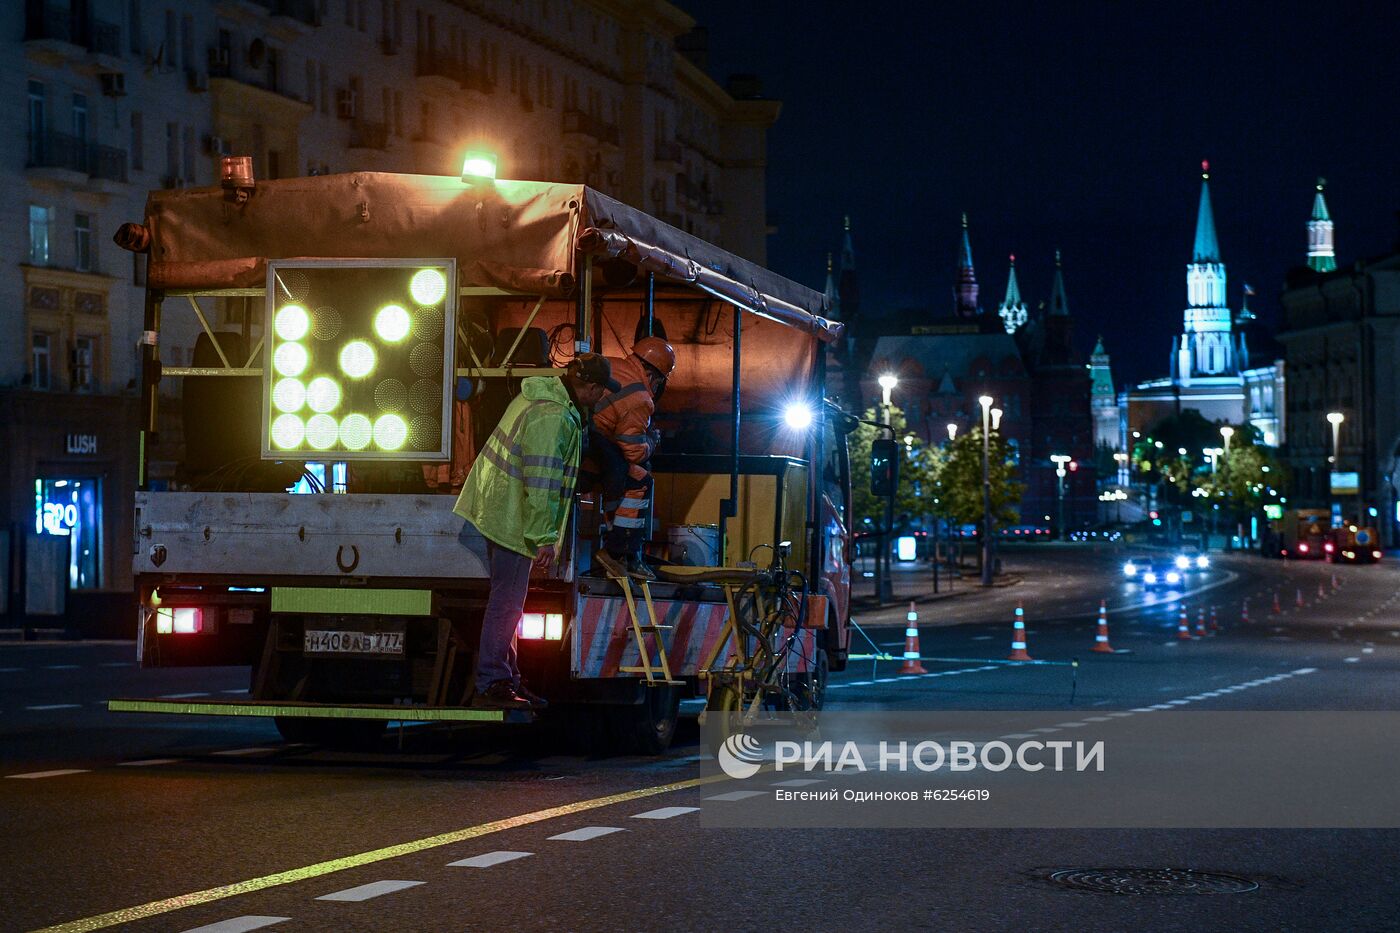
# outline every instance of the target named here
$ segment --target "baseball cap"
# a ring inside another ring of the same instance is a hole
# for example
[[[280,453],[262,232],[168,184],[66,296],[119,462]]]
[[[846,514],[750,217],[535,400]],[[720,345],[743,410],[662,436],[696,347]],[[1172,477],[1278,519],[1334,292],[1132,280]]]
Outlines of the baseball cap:
[[[604,387],[613,392],[618,391],[621,387],[620,383],[612,377],[610,362],[603,356],[593,353],[582,353],[577,355],[569,367],[574,370],[576,377],[583,381]]]

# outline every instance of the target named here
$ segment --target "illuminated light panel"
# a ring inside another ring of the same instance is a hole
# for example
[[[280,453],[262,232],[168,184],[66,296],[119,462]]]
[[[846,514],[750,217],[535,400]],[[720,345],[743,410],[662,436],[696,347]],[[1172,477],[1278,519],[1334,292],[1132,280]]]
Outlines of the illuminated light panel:
[[[348,416],[341,422],[339,431],[340,441],[349,450],[362,450],[370,444],[373,434],[373,425],[369,418],[362,414],[355,413]]]
[[[440,271],[433,269],[423,269],[413,275],[410,284],[410,291],[415,301],[422,305],[434,305],[442,300],[446,292],[446,280]]]
[[[364,340],[355,340],[345,345],[340,352],[339,361],[342,370],[353,379],[363,378],[369,375],[375,367],[376,357],[373,347]]]
[[[395,343],[404,339],[408,334],[411,328],[411,322],[407,311],[401,305],[391,304],[382,308],[377,312],[374,324],[376,332],[380,338],[389,343]]]
[[[339,433],[339,426],[334,418],[326,414],[318,414],[313,416],[307,421],[305,431],[305,440],[311,446],[319,450],[326,450],[336,443]]]
[[[306,309],[299,305],[292,304],[283,307],[277,313],[274,326],[277,334],[283,341],[299,341],[309,332],[311,325],[310,317]]]
[[[307,388],[306,397],[308,406],[314,411],[320,413],[326,413],[332,411],[341,403],[341,388],[333,379],[326,377],[317,377],[310,382]]]
[[[373,436],[375,444],[384,450],[397,450],[403,446],[407,437],[407,426],[403,419],[397,415],[387,413],[376,420],[373,429]]]
[[[171,610],[164,610],[173,612],[173,634],[192,634],[202,631],[202,609],[190,607],[178,607]]]
[[[300,410],[305,403],[307,396],[306,388],[299,379],[292,378],[284,378],[277,382],[273,390],[273,405],[282,413],[294,413]]]
[[[564,618],[562,614],[558,613],[550,613],[545,615],[544,623],[544,636],[546,640],[562,640],[564,627]]]
[[[545,635],[546,624],[544,614],[536,613],[523,613],[518,628],[519,638],[535,640],[542,639]]]
[[[305,427],[302,419],[292,414],[282,414],[272,424],[270,434],[273,445],[283,449],[291,449],[300,445],[305,435]]]
[[[298,343],[285,343],[278,347],[274,354],[273,360],[275,372],[286,377],[297,377],[303,373],[308,363],[308,355],[306,349]]]

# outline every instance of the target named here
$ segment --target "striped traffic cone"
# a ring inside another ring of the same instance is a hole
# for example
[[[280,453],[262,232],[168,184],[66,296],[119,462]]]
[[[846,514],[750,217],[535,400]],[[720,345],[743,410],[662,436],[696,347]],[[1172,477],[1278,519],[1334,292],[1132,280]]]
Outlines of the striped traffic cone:
[[[1242,601],[1241,614],[1241,624],[1246,625],[1250,625],[1249,612],[1249,605],[1248,598]]]
[[[1191,636],[1186,606],[1182,604],[1179,609],[1177,636],[1178,640],[1191,640]]]
[[[1296,588],[1295,604],[1297,608],[1301,608],[1305,607],[1305,602],[1302,594],[1301,587]]]
[[[918,619],[914,601],[910,601],[907,617],[906,638],[903,663],[896,673],[903,675],[911,675],[928,673],[920,661],[919,638],[917,624]]]
[[[1206,626],[1206,611],[1204,607],[1201,607],[1198,612],[1195,634],[1198,637],[1206,637],[1208,633]]]
[[[1027,652],[1027,645],[1023,606],[1019,602],[1015,612],[1015,619],[1013,629],[1012,651],[1007,660],[1018,661],[1028,661],[1033,660]]]
[[[1272,614],[1277,615],[1282,613],[1280,598],[1278,590],[1276,589],[1273,596],[1272,610]]]
[[[1213,605],[1210,610],[1209,625],[1209,634],[1214,635],[1221,630],[1217,617],[1217,607]]]
[[[1106,617],[1106,606],[1105,601],[1101,600],[1098,618],[1095,643],[1091,650],[1096,653],[1115,653],[1109,642],[1108,624]]]

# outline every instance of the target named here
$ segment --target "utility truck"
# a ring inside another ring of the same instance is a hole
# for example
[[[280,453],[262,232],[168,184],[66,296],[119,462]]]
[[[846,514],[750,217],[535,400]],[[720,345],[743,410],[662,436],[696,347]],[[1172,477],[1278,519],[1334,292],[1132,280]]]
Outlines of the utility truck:
[[[287,739],[350,744],[375,740],[389,722],[530,722],[534,713],[473,708],[472,664],[489,585],[485,542],[452,514],[453,496],[523,377],[557,374],[578,351],[622,357],[642,334],[664,336],[676,349],[677,368],[658,403],[655,424],[661,432],[647,550],[661,579],[649,584],[586,574],[599,539],[599,495],[581,489],[569,514],[558,563],[534,574],[517,634],[518,665],[552,718],[591,743],[656,752],[669,745],[682,698],[706,697],[710,709],[817,709],[828,671],[844,667],[850,640],[850,475],[845,437],[856,423],[825,400],[827,347],[842,336],[821,295],[583,185],[362,172],[259,182],[237,158],[226,161],[222,187],[153,192],[142,223],[123,225],[117,242],[149,256],[142,353],[143,423],[133,562],[139,597],[138,653],[142,666],[247,664],[253,673],[246,699],[112,700],[118,712],[272,717]],[[164,365],[161,350],[177,316],[198,324],[191,365]],[[180,412],[161,411],[178,394]]]

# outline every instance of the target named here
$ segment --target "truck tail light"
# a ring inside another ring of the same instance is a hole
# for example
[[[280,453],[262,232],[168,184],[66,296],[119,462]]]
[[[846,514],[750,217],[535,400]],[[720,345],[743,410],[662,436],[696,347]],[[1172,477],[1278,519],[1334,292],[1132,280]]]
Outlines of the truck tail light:
[[[534,613],[528,612],[523,614],[517,629],[518,637],[529,640],[561,640],[563,636],[564,624],[564,616],[560,613]]]
[[[1329,542],[1324,544],[1324,551],[1329,554],[1334,552],[1335,548],[1333,544]]]
[[[1298,543],[1298,552],[1304,554],[1308,553],[1310,549],[1309,545],[1306,543]]]
[[[165,607],[156,609],[156,634],[193,634],[203,631],[203,610],[193,607]]]
[[[1382,558],[1382,552],[1379,550],[1372,550],[1372,558],[1378,560]]]

